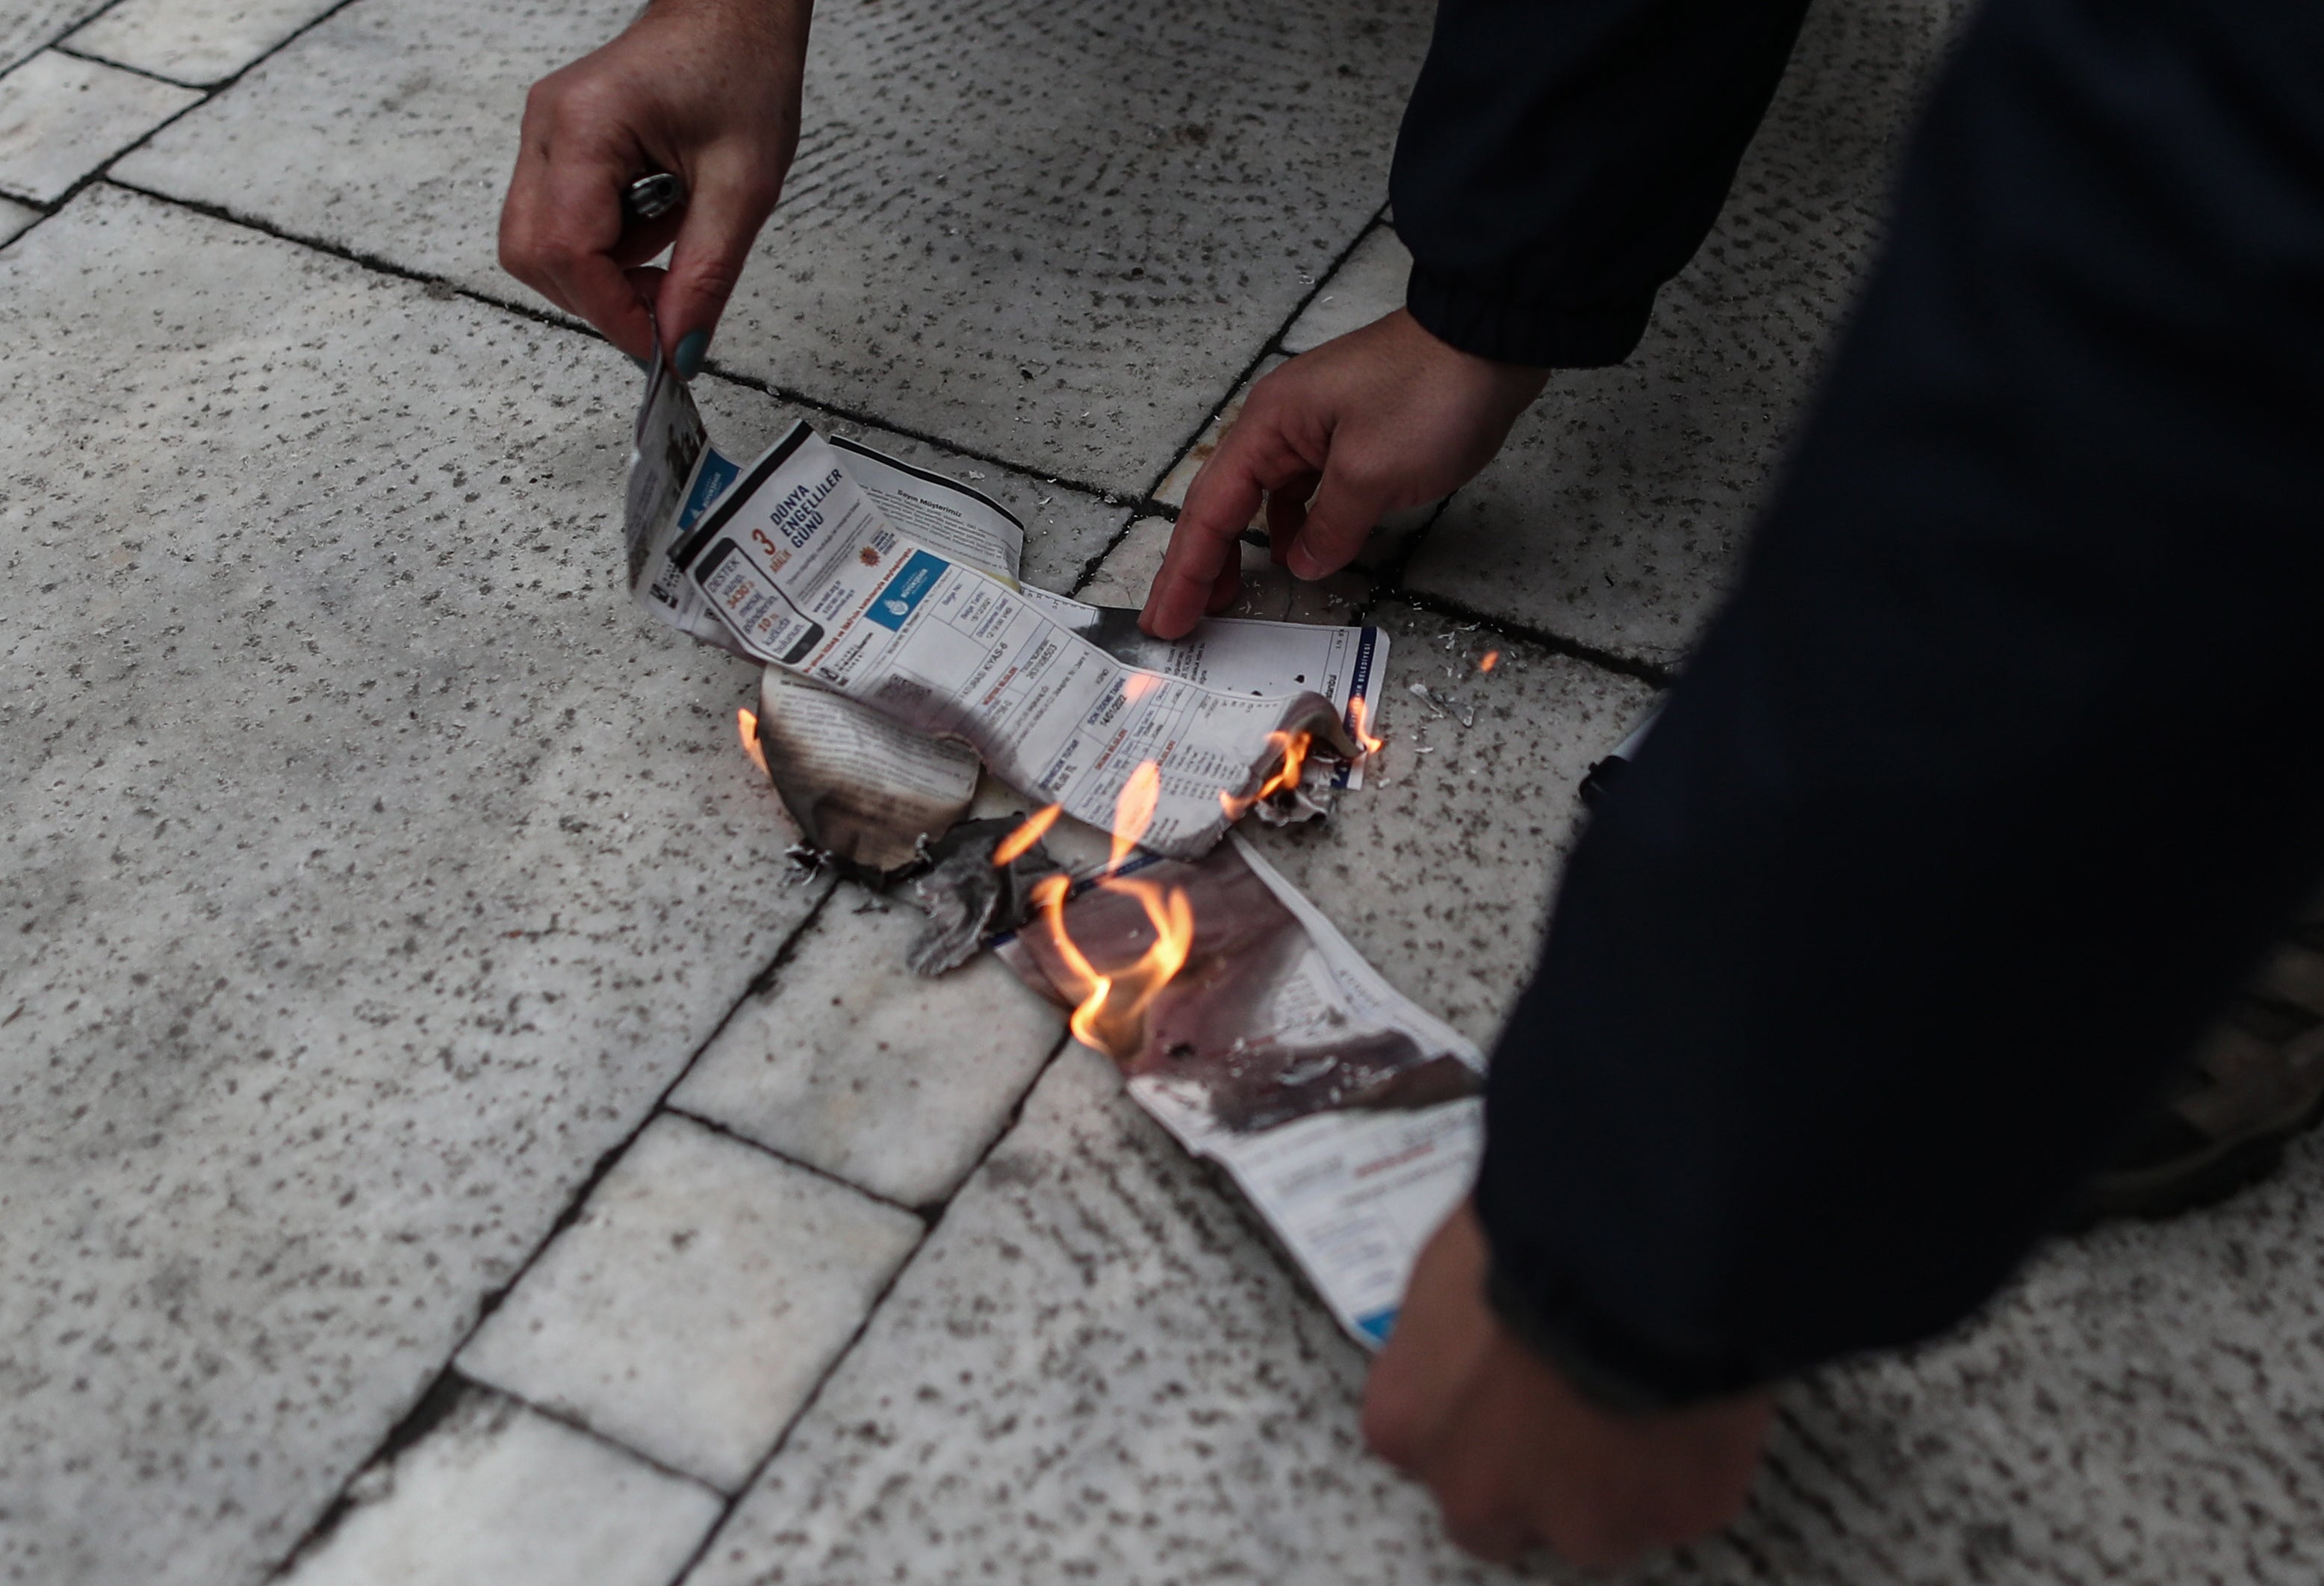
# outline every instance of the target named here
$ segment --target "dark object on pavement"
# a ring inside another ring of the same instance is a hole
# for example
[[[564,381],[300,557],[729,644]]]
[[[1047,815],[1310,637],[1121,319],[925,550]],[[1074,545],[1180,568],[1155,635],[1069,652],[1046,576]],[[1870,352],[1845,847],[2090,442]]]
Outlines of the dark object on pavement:
[[[1020,927],[1030,914],[1033,884],[1061,870],[1037,841],[1005,867],[992,862],[999,842],[1023,824],[1022,816],[964,822],[926,848],[931,866],[908,883],[910,899],[929,918],[907,952],[907,965],[916,973],[932,977],[955,967],[974,954],[988,937]]]
[[[2071,1222],[2077,1227],[2116,1216],[2158,1218],[2216,1203],[2274,1171],[2287,1142],[2324,1116],[2324,909],[2310,906],[2310,917],[2238,997],[2227,1018],[2210,1034],[2160,1106],[2145,1117],[2118,1156],[2088,1185]]]

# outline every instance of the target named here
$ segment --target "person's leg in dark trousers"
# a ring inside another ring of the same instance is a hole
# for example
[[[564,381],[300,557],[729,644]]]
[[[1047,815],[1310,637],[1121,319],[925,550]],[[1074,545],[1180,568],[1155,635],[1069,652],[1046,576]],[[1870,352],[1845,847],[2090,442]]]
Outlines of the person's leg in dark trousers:
[[[1633,1402],[1680,1402],[1943,1329],[1993,1291],[2188,1050],[2324,866],[2324,25],[2302,6],[1997,0],[1964,37],[1907,161],[1890,243],[1738,582],[1637,762],[1600,804],[1570,864],[1543,962],[1495,1056],[1480,1199],[1499,1311],[1585,1384]]]

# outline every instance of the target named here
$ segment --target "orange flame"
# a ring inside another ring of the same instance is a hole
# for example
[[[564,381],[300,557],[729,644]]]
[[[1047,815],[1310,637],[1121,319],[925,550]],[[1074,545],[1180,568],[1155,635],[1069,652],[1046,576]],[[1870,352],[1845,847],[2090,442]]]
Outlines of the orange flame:
[[[1125,782],[1117,801],[1111,857],[1096,885],[1136,898],[1153,931],[1153,940],[1130,962],[1102,973],[1069,934],[1064,912],[1069,884],[1062,874],[1047,877],[1037,884],[1033,897],[1047,926],[1047,935],[1074,984],[1059,988],[1079,1000],[1069,1022],[1075,1037],[1120,1061],[1134,1056],[1145,1040],[1145,1017],[1154,1000],[1187,963],[1195,929],[1191,901],[1182,888],[1118,873],[1151,824],[1161,789],[1158,763],[1142,762]],[[1032,826],[1038,815],[1011,834],[1012,841]]]
[[[771,774],[762,750],[757,740],[757,716],[746,708],[738,708],[738,728],[742,747],[761,773],[771,781]]]
[[[1268,741],[1271,750],[1279,751],[1283,757],[1278,769],[1263,780],[1253,795],[1239,798],[1222,788],[1218,796],[1223,813],[1229,821],[1238,820],[1253,807],[1277,793],[1298,787],[1305,761],[1312,744],[1312,735],[1305,731],[1287,732],[1279,730],[1269,733]]]
[[[1160,780],[1158,762],[1150,760],[1140,762],[1125,782],[1118,794],[1111,855],[1105,872],[1110,877],[1119,871],[1148,829],[1159,800]]]
[[[1379,751],[1384,745],[1385,740],[1368,732],[1368,701],[1365,696],[1357,695],[1351,699],[1349,710],[1349,724],[1351,733],[1363,754],[1368,756]]]
[[[995,867],[1006,867],[1029,849],[1056,822],[1061,812],[1061,807],[1053,803],[1028,816],[1019,826],[1004,836],[993,851],[991,862]]]
[[[1498,664],[1501,653],[1497,648],[1487,651],[1478,663],[1478,669],[1484,673],[1490,673]]]

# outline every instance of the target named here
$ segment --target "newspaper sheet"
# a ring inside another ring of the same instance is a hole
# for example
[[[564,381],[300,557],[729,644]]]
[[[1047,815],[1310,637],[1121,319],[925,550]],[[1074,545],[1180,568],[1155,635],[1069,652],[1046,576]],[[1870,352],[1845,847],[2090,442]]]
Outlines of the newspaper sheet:
[[[1212,623],[1194,641],[1167,645],[1137,632],[1134,618],[1019,586],[1022,529],[1002,508],[962,486],[798,425],[746,468],[716,453],[683,385],[656,367],[640,410],[626,521],[632,588],[641,604],[689,635],[784,669],[861,703],[908,734],[958,740],[1011,786],[1095,825],[1111,826],[1121,787],[1143,761],[1159,764],[1162,789],[1144,844],[1169,854],[1202,853],[1231,825],[1229,811],[1280,763],[1285,733],[1307,732],[1346,768],[1357,762],[1351,715],[1385,656],[1382,632],[1274,623]],[[965,762],[906,753],[899,739],[890,745],[913,799],[940,804]]]
[[[1183,966],[1129,1028],[1095,1019],[1076,1028],[1118,1063],[1134,1099],[1194,1154],[1219,1162],[1268,1224],[1351,1335],[1374,1347],[1386,1339],[1418,1249],[1471,1186],[1480,1152],[1481,1054],[1462,1036],[1392,990],[1303,897],[1238,835],[1196,862],[1152,861],[1122,872],[1138,886],[1178,890],[1195,925]],[[1081,890],[1057,917],[1044,913],[1000,945],[1001,955],[1034,989],[1070,1008],[1085,993],[1084,947],[1102,974],[1143,952],[1155,935],[1137,892],[1102,881]]]

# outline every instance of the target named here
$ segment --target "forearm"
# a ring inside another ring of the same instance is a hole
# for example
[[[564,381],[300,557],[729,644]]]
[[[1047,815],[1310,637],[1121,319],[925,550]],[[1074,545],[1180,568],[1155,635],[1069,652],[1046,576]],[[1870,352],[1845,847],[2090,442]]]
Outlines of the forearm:
[[[1416,259],[1406,305],[1424,327],[1452,346],[1503,363],[1582,367],[1620,361],[1641,335],[1656,290],[1688,261],[1717,217],[1738,164],[1782,75],[1806,0],[1442,0],[1430,51],[1404,120],[1391,180],[1397,228]]]

